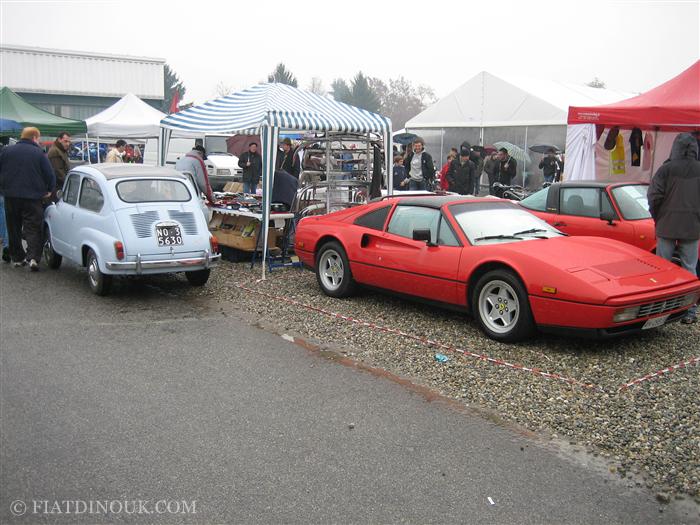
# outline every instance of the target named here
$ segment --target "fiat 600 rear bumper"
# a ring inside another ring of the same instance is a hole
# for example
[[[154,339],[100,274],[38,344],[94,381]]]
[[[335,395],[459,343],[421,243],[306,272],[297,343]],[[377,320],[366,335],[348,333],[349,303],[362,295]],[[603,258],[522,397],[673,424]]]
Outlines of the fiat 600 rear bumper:
[[[141,254],[137,254],[135,261],[121,262],[106,262],[106,268],[111,271],[140,274],[146,271],[158,270],[175,271],[186,271],[193,270],[197,268],[208,268],[217,262],[221,255],[219,254],[210,254],[207,249],[202,256],[177,259],[149,260],[143,260]]]

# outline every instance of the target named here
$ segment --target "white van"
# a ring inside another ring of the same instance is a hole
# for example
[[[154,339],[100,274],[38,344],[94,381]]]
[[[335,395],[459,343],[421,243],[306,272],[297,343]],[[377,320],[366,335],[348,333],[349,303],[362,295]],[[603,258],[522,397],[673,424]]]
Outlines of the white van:
[[[207,153],[207,158],[204,162],[206,167],[210,184],[214,191],[221,191],[226,183],[235,181],[240,183],[242,170],[238,165],[239,158],[227,152],[226,137],[216,136],[208,136],[203,139],[185,138],[170,138],[166,165],[173,167],[179,158],[190,152],[197,141],[204,142],[204,146]],[[157,161],[158,140],[154,139],[149,139],[145,147],[144,164],[156,165]]]

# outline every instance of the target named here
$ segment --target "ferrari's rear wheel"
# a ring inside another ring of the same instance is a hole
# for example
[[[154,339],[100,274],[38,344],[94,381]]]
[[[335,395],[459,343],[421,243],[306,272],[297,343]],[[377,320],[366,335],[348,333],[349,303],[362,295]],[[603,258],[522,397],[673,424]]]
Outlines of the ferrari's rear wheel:
[[[535,334],[535,326],[525,288],[518,277],[508,270],[494,270],[485,274],[477,281],[472,299],[472,310],[483,331],[491,338],[503,342],[513,342],[523,340]]]
[[[332,241],[323,245],[318,252],[316,262],[316,274],[319,285],[325,294],[337,298],[347,297],[353,294],[356,288],[356,284],[351,274],[348,260],[344,249],[338,242]]]

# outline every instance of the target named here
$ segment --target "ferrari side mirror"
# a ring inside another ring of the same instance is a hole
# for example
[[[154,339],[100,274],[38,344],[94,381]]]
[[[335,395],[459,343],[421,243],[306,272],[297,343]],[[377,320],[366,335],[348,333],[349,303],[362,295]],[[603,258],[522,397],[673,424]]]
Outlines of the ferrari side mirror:
[[[614,220],[615,218],[613,213],[609,211],[604,211],[600,213],[600,219],[604,221],[607,221],[609,225],[613,225]]]
[[[431,242],[431,233],[430,229],[413,229],[413,240],[425,241],[428,246],[435,246],[437,245]]]

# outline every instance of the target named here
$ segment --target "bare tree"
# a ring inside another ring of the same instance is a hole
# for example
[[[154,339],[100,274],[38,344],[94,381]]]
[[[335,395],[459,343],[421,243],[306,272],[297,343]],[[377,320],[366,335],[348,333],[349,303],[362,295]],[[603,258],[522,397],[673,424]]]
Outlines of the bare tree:
[[[597,88],[604,89],[606,86],[605,82],[601,80],[596,76],[593,80],[587,83],[586,85],[593,88]]]
[[[215,95],[218,97],[222,97],[230,94],[235,91],[234,87],[232,85],[228,84],[223,81],[219,81],[215,88]]]
[[[322,96],[326,96],[326,91],[321,78],[319,77],[312,77],[311,81],[307,90],[318,95]]]

